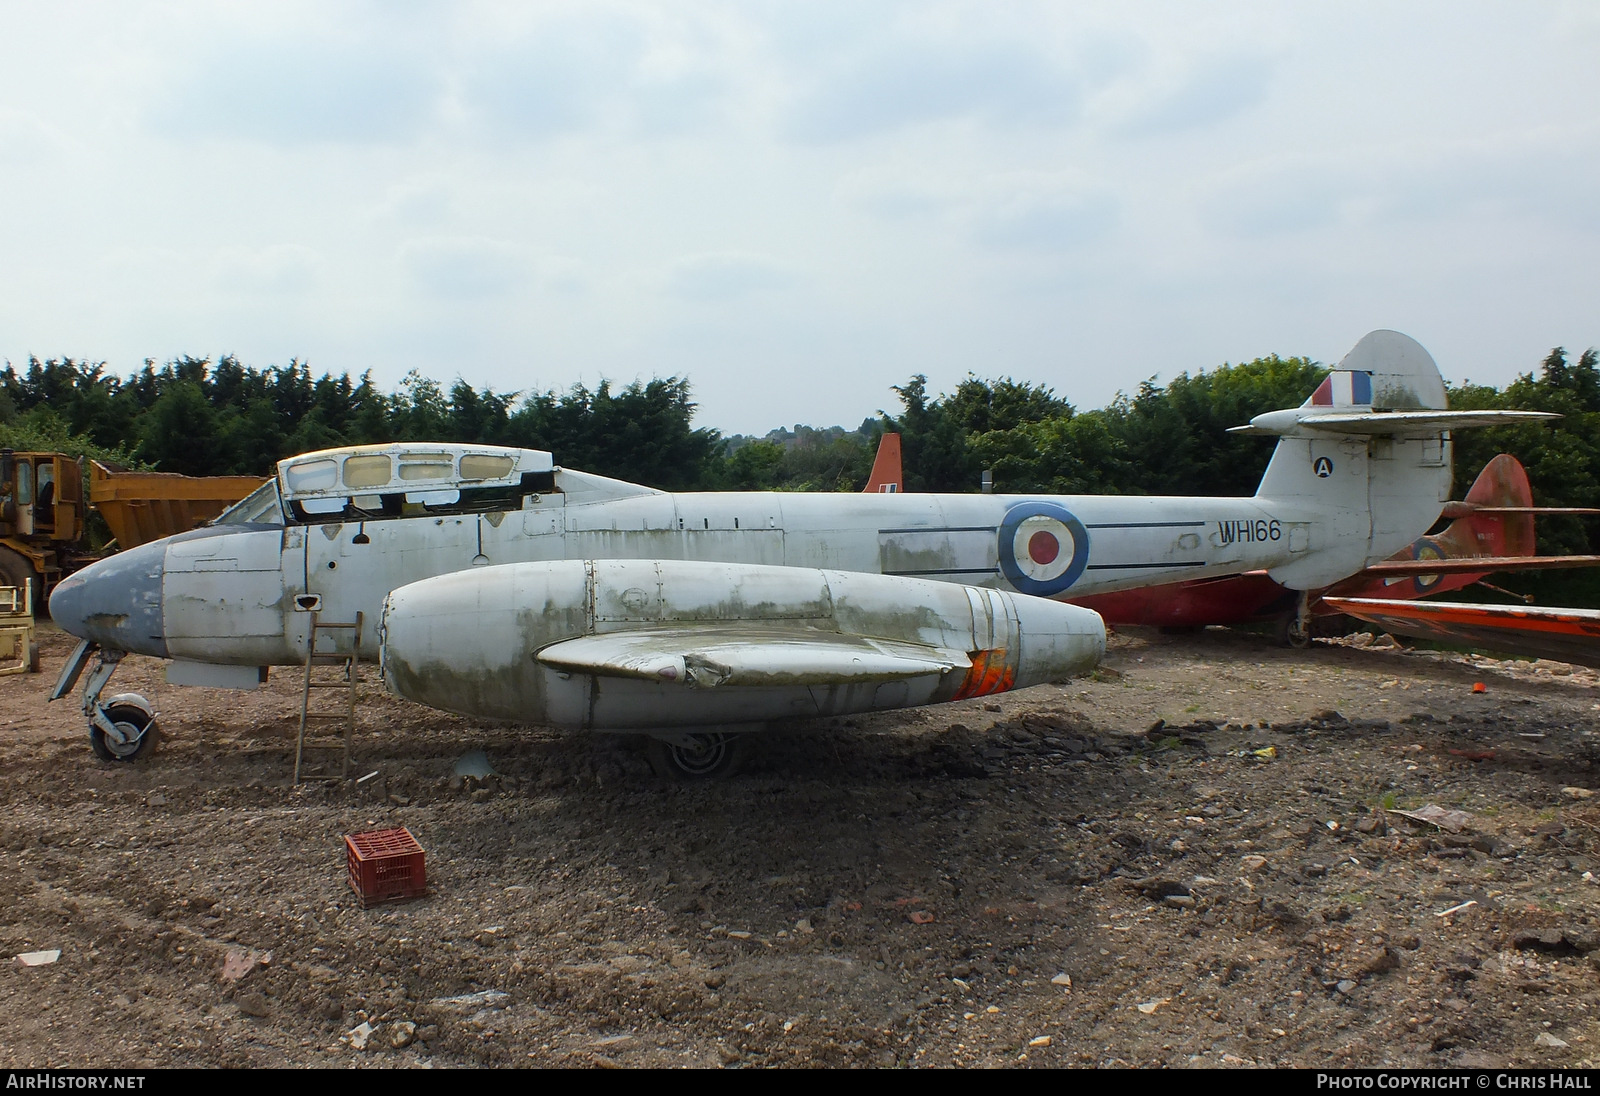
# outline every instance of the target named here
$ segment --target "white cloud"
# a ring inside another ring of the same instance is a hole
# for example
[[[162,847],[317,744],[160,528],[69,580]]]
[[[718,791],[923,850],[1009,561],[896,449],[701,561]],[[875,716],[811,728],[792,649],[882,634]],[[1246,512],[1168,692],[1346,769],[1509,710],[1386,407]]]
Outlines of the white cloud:
[[[1226,57],[1208,59],[1194,67],[1176,87],[1159,88],[1131,111],[1118,128],[1124,135],[1147,138],[1206,128],[1236,117],[1266,101],[1273,76],[1273,63],[1270,58],[1256,55],[1240,54]]]
[[[437,73],[425,58],[408,49],[358,41],[310,41],[289,39],[267,42],[231,43],[180,70],[150,112],[151,122],[158,131],[179,138],[218,138],[280,145],[395,142],[413,137],[429,121],[441,89]]]
[[[675,10],[576,7],[536,21],[499,41],[476,41],[459,68],[456,81],[461,109],[498,139],[541,141],[569,134],[614,130],[640,137],[690,133],[723,117],[730,78],[721,70],[720,43],[693,17],[675,18]]]
[[[1596,203],[1592,172],[1594,151],[1600,147],[1600,125],[1565,128],[1541,127],[1433,148],[1422,156],[1393,153],[1375,198],[1376,215],[1389,224],[1463,218],[1512,217],[1540,221],[1556,227],[1577,223],[1600,229],[1600,207]]]
[[[977,240],[989,246],[1045,252],[1071,250],[1105,237],[1114,231],[1119,215],[1118,203],[1112,194],[1098,188],[1040,180],[1009,187],[1010,193],[992,196],[975,211],[974,228]]]
[[[864,211],[875,217],[893,221],[920,219],[944,213],[963,200],[966,182],[930,179],[904,168],[898,170],[870,168],[852,172],[841,179],[836,188],[837,199],[842,205]]]
[[[241,293],[284,294],[304,293],[314,288],[322,261],[321,255],[312,248],[296,244],[278,244],[259,249],[241,248],[227,248],[218,256],[215,265],[215,282],[220,288]]]
[[[538,139],[580,129],[596,121],[606,100],[619,88],[631,83],[641,44],[630,27],[608,20],[562,20],[543,25],[522,41],[506,44],[477,57],[461,77],[462,93],[467,109],[486,118],[496,129],[523,138]]]
[[[1201,213],[1214,231],[1242,238],[1262,238],[1336,225],[1344,215],[1343,204],[1350,200],[1357,185],[1350,173],[1315,157],[1292,164],[1251,164],[1225,173],[1211,185],[1201,203]]]
[[[669,271],[666,284],[669,294],[698,302],[719,303],[739,300],[755,295],[788,289],[798,283],[796,274],[782,265],[762,256],[738,253],[712,253],[685,257],[674,263]]]
[[[448,221],[456,208],[455,187],[450,181],[442,179],[418,179],[388,187],[382,198],[366,211],[367,218],[375,222],[386,222],[406,226],[432,226]]]
[[[415,286],[426,296],[445,301],[478,301],[502,297],[527,280],[529,269],[527,261],[516,247],[506,242],[475,237],[436,237],[406,241],[399,250],[399,260]]]
[[[0,167],[35,167],[54,160],[71,151],[73,143],[31,112],[0,106]]]
[[[1072,122],[1080,111],[1082,84],[1072,73],[1046,55],[1021,44],[899,40],[848,57],[813,74],[787,114],[785,130],[801,141],[826,142],[864,138],[909,126],[953,119],[968,119],[1005,127]]]
[[[633,90],[632,103],[634,122],[640,134],[656,136],[689,134],[726,120],[730,85],[721,75],[705,71],[689,71],[643,77]]]

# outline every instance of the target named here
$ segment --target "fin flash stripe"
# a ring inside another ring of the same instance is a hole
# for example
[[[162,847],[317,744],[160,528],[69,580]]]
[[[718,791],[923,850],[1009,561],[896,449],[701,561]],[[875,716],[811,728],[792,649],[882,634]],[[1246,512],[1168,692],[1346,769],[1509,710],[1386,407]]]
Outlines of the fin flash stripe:
[[[1372,402],[1372,391],[1371,374],[1364,371],[1334,370],[1321,384],[1308,402],[1313,406],[1369,406]]]

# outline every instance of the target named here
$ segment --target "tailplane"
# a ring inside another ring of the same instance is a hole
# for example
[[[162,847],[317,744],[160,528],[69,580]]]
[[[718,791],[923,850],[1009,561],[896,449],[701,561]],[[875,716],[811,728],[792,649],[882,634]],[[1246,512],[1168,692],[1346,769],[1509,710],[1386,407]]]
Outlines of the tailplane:
[[[1418,342],[1398,332],[1382,330],[1365,335],[1301,407],[1261,414],[1233,432],[1281,437],[1255,497],[1262,504],[1286,509],[1314,507],[1330,519],[1319,525],[1321,543],[1304,542],[1299,558],[1268,573],[1281,584],[1299,590],[1321,588],[1384,559],[1416,539],[1439,515],[1452,487],[1450,429],[1542,420],[1559,417],[1535,411],[1448,411],[1443,380],[1431,356]]]

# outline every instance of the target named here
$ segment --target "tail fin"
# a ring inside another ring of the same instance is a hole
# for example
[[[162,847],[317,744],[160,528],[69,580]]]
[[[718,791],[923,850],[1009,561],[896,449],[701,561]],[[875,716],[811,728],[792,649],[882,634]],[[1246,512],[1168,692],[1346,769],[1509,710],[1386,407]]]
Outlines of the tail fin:
[[[1429,353],[1413,339],[1394,331],[1378,330],[1361,339],[1304,405],[1301,409],[1403,411],[1442,410],[1447,407],[1446,390],[1436,364]]]
[[[868,483],[864,489],[865,493],[895,493],[903,490],[901,438],[897,432],[887,432],[882,435]]]
[[[1316,524],[1323,542],[1314,544],[1309,533],[1297,560],[1269,572],[1276,581],[1295,589],[1321,588],[1384,559],[1417,538],[1439,516],[1451,486],[1451,449],[1449,429],[1553,418],[1545,413],[1509,411],[1457,412],[1447,411],[1444,383],[1432,358],[1417,342],[1398,332],[1379,330],[1364,336],[1302,407],[1259,415],[1237,432],[1281,436],[1255,497],[1264,504],[1285,509],[1315,507],[1330,519]]]
[[[1459,550],[1450,554],[1465,556],[1531,556],[1536,549],[1531,486],[1525,468],[1511,454],[1498,454],[1484,467],[1463,500],[1469,507],[1490,509],[1487,513],[1470,512],[1454,521],[1436,540]],[[1493,512],[1503,508],[1524,512]]]

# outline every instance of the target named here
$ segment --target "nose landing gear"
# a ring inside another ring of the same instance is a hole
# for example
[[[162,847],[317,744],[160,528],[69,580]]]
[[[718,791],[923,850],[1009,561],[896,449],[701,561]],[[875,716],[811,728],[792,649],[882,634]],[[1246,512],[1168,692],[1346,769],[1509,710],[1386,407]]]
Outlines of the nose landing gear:
[[[117,694],[91,714],[89,734],[91,747],[99,758],[110,761],[131,761],[140,756],[155,740],[157,729],[155,714],[148,702],[139,694]],[[112,725],[109,731],[101,725],[102,720]]]
[[[144,697],[133,693],[115,694],[102,704],[100,696],[124,655],[123,651],[99,648],[86,639],[74,650],[50,696],[51,700],[59,699],[72,689],[93,655],[98,657],[85,685],[82,708],[89,722],[90,746],[98,757],[109,761],[131,761],[142,755],[154,743],[159,730],[154,709]]]

